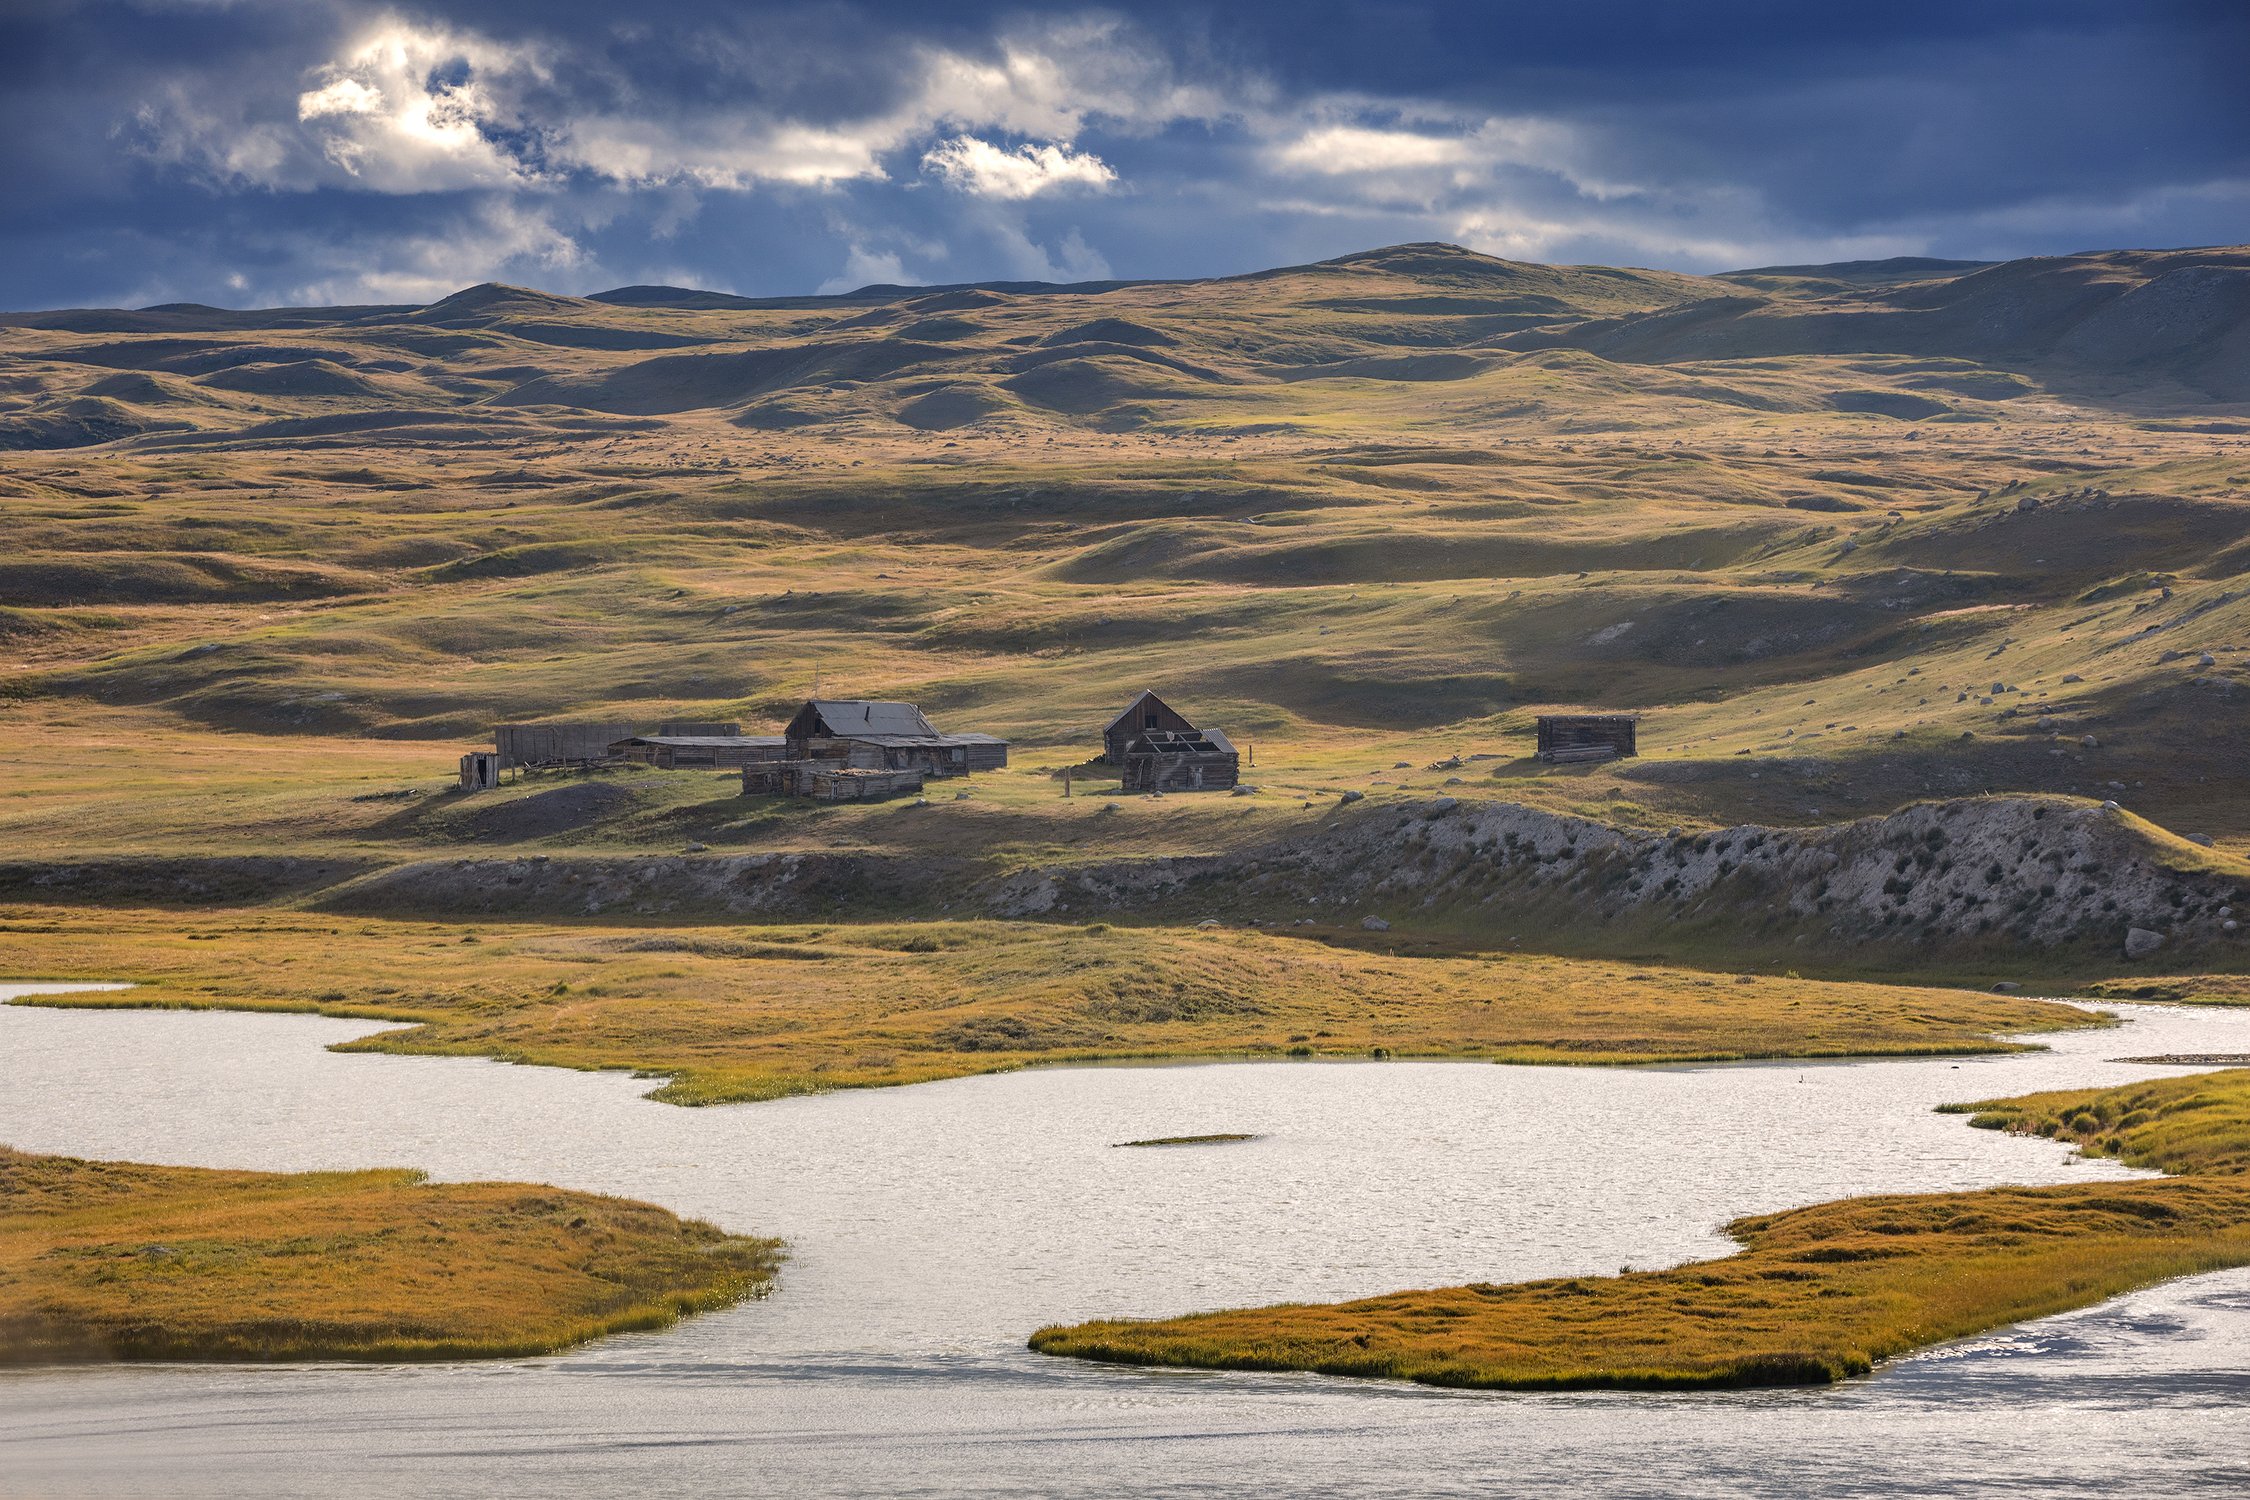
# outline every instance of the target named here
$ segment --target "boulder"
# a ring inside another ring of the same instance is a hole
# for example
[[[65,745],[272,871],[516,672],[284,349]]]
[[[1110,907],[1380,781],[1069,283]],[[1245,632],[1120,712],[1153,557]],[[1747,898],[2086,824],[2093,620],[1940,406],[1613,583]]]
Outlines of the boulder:
[[[2127,959],[2140,959],[2153,953],[2163,946],[2165,939],[2164,935],[2153,930],[2137,927],[2129,927],[2124,942],[2124,953]]]
[[[1378,916],[1371,915],[1364,917],[1360,925],[1365,930],[1373,932],[1382,932],[1390,930],[1391,924]]]

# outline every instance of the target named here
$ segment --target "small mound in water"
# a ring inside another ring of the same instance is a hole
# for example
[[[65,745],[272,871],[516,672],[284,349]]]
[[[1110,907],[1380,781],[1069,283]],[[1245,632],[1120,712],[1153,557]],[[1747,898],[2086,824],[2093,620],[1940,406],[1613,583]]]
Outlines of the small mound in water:
[[[1113,1148],[1170,1147],[1223,1144],[1245,1142],[1260,1139],[1259,1135],[1247,1133],[1217,1133],[1211,1134],[1164,1137],[1113,1143]]]

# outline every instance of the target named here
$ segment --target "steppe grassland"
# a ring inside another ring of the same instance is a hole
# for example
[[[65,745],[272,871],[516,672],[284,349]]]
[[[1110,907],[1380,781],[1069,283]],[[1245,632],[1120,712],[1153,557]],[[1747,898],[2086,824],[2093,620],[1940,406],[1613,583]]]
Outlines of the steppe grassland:
[[[1393,787],[1509,798],[1639,824],[1831,821],[1923,797],[1997,788],[2115,794],[2171,826],[2231,841],[2250,816],[2198,725],[2231,711],[2232,657],[2206,673],[2145,627],[2194,613],[2196,642],[2228,644],[2247,605],[2191,571],[2250,523],[2226,462],[2207,458],[2101,478],[2192,498],[2162,506],[2168,539],[2118,579],[2115,510],[2024,515],[1951,487],[2023,472],[1995,455],[1923,490],[1874,492],[1902,517],[1797,512],[1756,491],[1760,468],[1785,492],[1823,459],[1681,458],[1652,444],[1624,481],[1596,481],[1588,453],[1501,454],[1501,463],[1348,463],[1260,461],[1009,471],[1004,453],[957,479],[925,469],[765,481],[654,472],[607,500],[562,477],[408,493],[273,479],[245,497],[154,493],[91,516],[84,500],[10,503],[26,523],[16,598],[99,542],[163,549],[192,517],[200,544],[252,548],[323,576],[332,598],[232,599],[260,583],[202,578],[206,602],[17,610],[33,625],[6,638],[10,779],[0,829],[25,850],[220,849],[238,833],[307,850],[334,846],[391,810],[349,796],[443,785],[451,753],[493,721],[552,713],[729,716],[770,728],[813,686],[917,698],[948,726],[993,728],[1018,740],[1018,765],[1046,770],[1084,757],[1101,723],[1139,686],[1156,685],[1254,749],[1256,782],[1278,799]],[[1627,766],[1546,771],[1521,756],[1534,708],[1569,704],[1645,710],[1647,757]],[[1752,556],[1665,558],[1718,536]],[[444,561],[367,568],[368,553]],[[1929,464],[1932,437],[1886,474]],[[1431,488],[1370,493],[1364,475]],[[226,799],[199,818],[203,784]],[[2151,612],[2160,573],[2176,596]],[[1457,754],[1495,758],[1430,772]]]

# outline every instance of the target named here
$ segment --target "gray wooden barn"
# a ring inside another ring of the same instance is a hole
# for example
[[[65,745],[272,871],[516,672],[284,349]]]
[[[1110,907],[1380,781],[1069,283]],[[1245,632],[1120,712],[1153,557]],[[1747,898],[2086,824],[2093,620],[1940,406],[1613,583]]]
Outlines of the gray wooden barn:
[[[940,732],[913,704],[879,700],[814,700],[807,702],[784,730],[785,759],[827,763],[857,770],[919,771],[941,777],[1002,768],[1007,764],[1008,742],[990,734],[948,735]]]

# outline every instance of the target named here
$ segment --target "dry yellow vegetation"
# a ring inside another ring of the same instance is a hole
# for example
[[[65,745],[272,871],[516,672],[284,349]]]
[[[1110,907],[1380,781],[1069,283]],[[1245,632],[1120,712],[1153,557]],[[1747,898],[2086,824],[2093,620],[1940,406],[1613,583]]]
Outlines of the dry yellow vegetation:
[[[632,1201],[516,1183],[432,1184],[408,1170],[283,1174],[154,1166],[27,1154],[0,1147],[0,1364],[92,1359],[382,1360],[517,1356],[546,1353],[610,1333],[665,1327],[680,1317],[763,1293],[781,1260],[778,1242],[735,1235]]]
[[[1404,1292],[1333,1305],[1290,1305],[1153,1320],[1106,1320],[1040,1330],[1030,1343],[1041,1352],[1123,1363],[1392,1377],[1440,1385],[1507,1387],[1684,1387],[1820,1383],[1863,1373],[1887,1357],[2006,1324],[2075,1308],[2172,1277],[2250,1264],[2250,1069],[2105,1089],[2043,1094],[1970,1106],[1975,1124],[2072,1138],[2131,1163],[2186,1175],[2170,1179],[1851,1199],[1737,1221],[1728,1230],[1746,1246],[1740,1255],[1655,1272]]]
[[[414,1023],[346,1045],[347,1050],[466,1054],[583,1068],[626,1068],[670,1078],[654,1097],[687,1104],[750,1100],[831,1088],[898,1084],[1046,1063],[1109,1058],[1386,1055],[1599,1064],[1794,1056],[1909,1055],[2003,1050],[2000,1034],[2103,1024],[2085,1011],[2025,997],[1949,989],[1711,974],[1673,968],[1515,954],[1409,958],[1245,931],[991,923],[661,928],[338,920],[258,909],[192,914],[16,908],[0,910],[0,973],[136,981],[137,990],[34,998],[33,1004],[305,1010]]]

